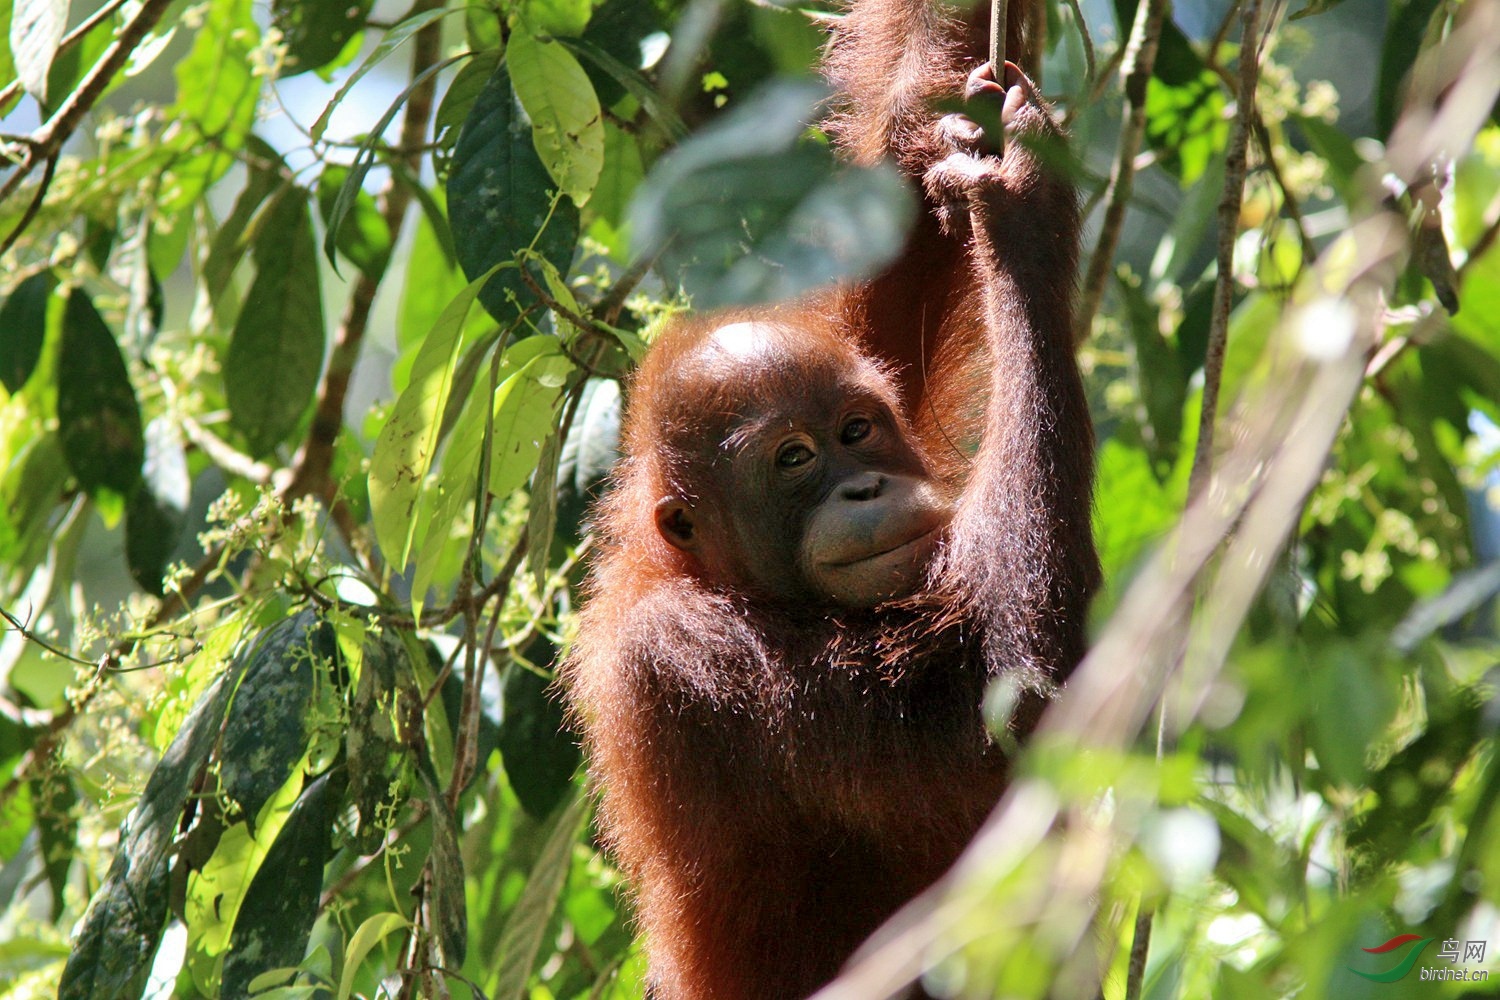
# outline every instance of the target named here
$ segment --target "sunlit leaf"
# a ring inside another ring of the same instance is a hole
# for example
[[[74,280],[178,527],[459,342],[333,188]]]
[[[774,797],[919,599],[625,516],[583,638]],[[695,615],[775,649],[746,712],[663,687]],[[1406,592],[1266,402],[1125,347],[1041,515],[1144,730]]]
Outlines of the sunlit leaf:
[[[505,56],[517,98],[531,120],[535,149],[552,179],[578,206],[586,203],[595,188],[603,165],[604,143],[602,112],[590,81],[574,56],[557,41],[522,30],[512,34]]]

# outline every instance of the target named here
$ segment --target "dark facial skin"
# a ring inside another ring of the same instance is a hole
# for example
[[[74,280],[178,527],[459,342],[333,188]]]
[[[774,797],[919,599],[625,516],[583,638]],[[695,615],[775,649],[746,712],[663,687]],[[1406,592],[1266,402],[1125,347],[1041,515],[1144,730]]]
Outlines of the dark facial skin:
[[[728,434],[709,462],[708,479],[694,501],[673,496],[660,501],[656,514],[658,528],[669,543],[693,555],[708,576],[794,602],[862,608],[911,594],[922,587],[932,555],[952,512],[894,410],[891,384],[871,366],[831,364],[797,352],[795,336],[763,324],[732,324],[716,332],[707,343],[705,364],[729,374],[746,390]],[[785,389],[788,369],[797,372],[795,393]]]

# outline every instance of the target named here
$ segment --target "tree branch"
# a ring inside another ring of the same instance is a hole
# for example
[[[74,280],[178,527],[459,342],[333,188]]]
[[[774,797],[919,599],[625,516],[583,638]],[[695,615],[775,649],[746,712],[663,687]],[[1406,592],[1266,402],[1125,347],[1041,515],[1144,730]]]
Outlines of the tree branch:
[[[1248,0],[1244,7],[1242,40],[1239,58],[1239,95],[1235,128],[1226,159],[1224,188],[1218,210],[1219,228],[1217,272],[1208,342],[1204,365],[1204,382],[1197,440],[1189,483],[1188,499],[1196,498],[1207,483],[1212,472],[1214,437],[1230,315],[1234,293],[1233,258],[1247,170],[1249,136],[1256,120],[1255,99],[1259,68],[1260,0]]]
[[[1075,343],[1082,343],[1087,337],[1102,299],[1132,192],[1136,157],[1143,140],[1146,126],[1146,96],[1170,0],[1140,0],[1124,57],[1126,120],[1121,130],[1110,181],[1105,195],[1106,205],[1104,220],[1084,278],[1074,332]]]

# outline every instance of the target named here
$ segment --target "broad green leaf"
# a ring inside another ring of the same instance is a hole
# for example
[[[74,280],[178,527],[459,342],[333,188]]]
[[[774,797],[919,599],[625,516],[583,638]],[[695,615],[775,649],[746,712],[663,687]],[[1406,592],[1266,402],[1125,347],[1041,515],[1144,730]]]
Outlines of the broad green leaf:
[[[492,428],[488,490],[502,501],[534,472],[540,450],[554,423],[560,386],[572,368],[555,337],[538,336],[515,343],[503,356],[497,375],[499,379],[487,413],[485,390],[466,392],[467,400],[454,425],[443,458],[441,476],[429,494],[431,517],[420,525],[412,591],[421,597],[434,582],[443,580],[442,572],[450,563],[460,516],[476,495],[476,484],[486,427]],[[490,383],[487,371],[475,372],[475,381],[484,387]],[[484,357],[477,344],[466,358]]]
[[[1191,186],[1203,175],[1209,163],[1224,152],[1229,134],[1229,125],[1224,113],[1227,103],[1219,78],[1211,70],[1203,69],[1197,75],[1182,83],[1170,85],[1155,76],[1148,83],[1146,106],[1148,141],[1159,156],[1160,165],[1175,174],[1183,187]]]
[[[441,8],[424,11],[407,18],[385,32],[376,47],[342,85],[311,127],[310,135],[313,142],[319,142],[327,128],[332,114],[356,84],[379,63],[420,30],[450,12]]]
[[[163,576],[185,526],[191,487],[186,456],[178,427],[170,416],[164,415],[151,421],[146,427],[142,482],[127,502],[125,540],[126,562],[132,576],[143,589],[157,596],[163,595]]]
[[[49,269],[31,276],[16,286],[0,308],[0,382],[10,394],[19,391],[40,361],[46,338],[48,306],[57,283]]]
[[[352,203],[336,232],[335,243],[339,251],[359,268],[371,281],[379,282],[390,259],[391,249],[390,231],[372,196],[361,188],[356,188]],[[338,165],[328,165],[320,176],[317,191],[319,209],[325,224],[331,230],[333,209],[350,173],[348,168]]]
[[[68,876],[74,860],[78,853],[78,834],[81,802],[73,782],[67,775],[48,775],[45,780],[31,782],[31,796],[38,834],[38,847],[51,893],[53,919],[61,917],[65,911]]]
[[[565,274],[571,264],[578,233],[578,209],[569,198],[551,196],[555,185],[536,153],[529,124],[515,97],[506,65],[502,63],[482,90],[462,128],[455,151],[447,188],[449,215],[459,262],[470,279],[514,258],[519,251],[531,248]],[[532,295],[518,271],[505,271],[489,282],[479,299],[490,314],[505,323],[518,315],[510,295],[525,303]]]
[[[361,971],[366,957],[380,941],[393,932],[406,929],[411,923],[398,913],[381,913],[366,919],[350,939],[344,955],[343,970],[337,994],[337,1000],[348,1000],[352,996],[355,979]]]
[[[491,975],[489,994],[496,1000],[518,1000],[527,996],[526,987],[546,930],[566,883],[572,852],[586,809],[587,797],[577,796],[557,813],[545,844],[532,868],[525,888],[508,918],[497,950],[498,962]]]
[[[520,370],[505,379],[495,392],[489,490],[501,501],[525,482],[537,465],[537,456],[553,425],[561,388],[574,366],[562,352],[557,339],[549,337],[534,337],[513,346],[507,353],[508,364],[521,366]]]
[[[466,315],[496,267],[473,281],[449,304],[420,347],[407,388],[401,394],[376,443],[369,471],[369,489],[376,537],[390,565],[397,571],[404,569],[410,557],[416,526],[416,503],[431,468],[441,439],[441,418],[446,407],[462,344],[462,334]]]
[[[9,46],[19,79],[27,92],[44,102],[50,100],[47,87],[49,70],[67,26],[69,0],[14,0],[9,31]]]
[[[363,28],[374,0],[271,0],[272,23],[282,32],[287,48],[286,62],[282,75],[287,76],[321,67],[338,57],[352,37]]]
[[[566,730],[564,711],[557,692],[547,677],[519,663],[512,663],[505,670],[501,702],[503,707],[499,732],[499,748],[507,779],[523,808],[540,821],[550,815],[570,789],[581,758],[576,737]],[[551,667],[556,651],[551,643],[543,637],[526,649],[527,657],[537,669]]]
[[[388,815],[381,815],[401,793],[398,783],[403,751],[395,728],[394,710],[398,671],[404,672],[405,650],[399,638],[384,633],[365,642],[362,666],[350,705],[346,740],[349,781],[348,798],[358,812],[358,826],[354,843],[359,853],[375,853],[385,836]]]
[[[545,588],[556,523],[556,509],[557,497],[556,482],[561,449],[560,433],[556,429],[546,436],[532,476],[527,523],[527,566],[539,591]]]
[[[63,317],[62,349],[58,361],[58,423],[63,452],[72,471],[85,493],[107,488],[125,498],[139,481],[144,450],[141,415],[123,358],[112,334],[82,289],[75,289],[69,294]]]
[[[524,9],[525,19],[539,30],[553,36],[577,36],[583,34],[589,23],[593,5],[590,0],[525,0]]]
[[[58,991],[59,1000],[112,1000],[141,994],[168,912],[168,849],[172,846],[184,805],[214,750],[234,686],[233,674],[226,674],[205,691],[152,773],[137,804],[122,828],[120,843],[108,875],[76,936]]]
[[[439,179],[446,181],[450,171],[453,152],[462,127],[478,97],[494,74],[502,55],[500,50],[480,51],[459,69],[440,101],[433,123],[434,145],[434,168]]]
[[[550,37],[539,37],[526,30],[519,30],[511,35],[506,57],[517,98],[531,120],[535,149],[551,178],[579,207],[587,202],[597,184],[603,164],[604,136],[601,108],[589,78],[570,51]]]
[[[283,786],[307,750],[309,716],[320,693],[327,698],[332,682],[332,665],[336,656],[333,630],[316,612],[306,609],[274,625],[251,641],[235,662],[240,679],[224,725],[220,755],[222,793],[241,807],[249,832],[254,836],[260,811]]]
[[[719,121],[690,138],[657,164],[638,191],[631,213],[636,254],[648,257],[659,253],[662,270],[681,281],[699,309],[783,299],[838,280],[872,275],[899,253],[915,213],[916,203],[904,181],[892,167],[858,168],[837,165],[827,147],[801,140],[807,123],[824,95],[823,87],[808,81],[765,87]]]
[[[221,978],[221,997],[246,996],[251,981],[267,970],[301,963],[318,910],[323,886],[323,870],[332,853],[332,832],[342,804],[343,771],[322,775],[304,789],[259,866],[239,908]]]
[[[225,390],[233,426],[245,436],[250,454],[264,456],[294,430],[312,399],[322,367],[326,337],[316,245],[307,204],[302,190],[288,187],[267,211],[252,245],[258,270],[234,329],[224,363]]]
[[[406,387],[415,353],[446,307],[464,288],[467,282],[455,262],[450,261],[441,250],[441,241],[432,218],[424,215],[417,223],[406,265],[396,324],[396,341],[401,354],[392,373],[393,386],[399,391]],[[447,224],[445,216],[442,221],[445,232]]]
[[[244,145],[255,117],[262,78],[255,74],[252,54],[260,39],[250,0],[210,0],[202,27],[195,33],[192,50],[176,65],[177,99],[174,115],[190,122],[197,133],[212,138],[210,143],[193,143],[193,155],[176,172],[175,184],[164,193],[164,200],[173,212],[186,207],[236,162],[236,154]],[[160,273],[169,273],[170,267],[153,258],[153,264]]]

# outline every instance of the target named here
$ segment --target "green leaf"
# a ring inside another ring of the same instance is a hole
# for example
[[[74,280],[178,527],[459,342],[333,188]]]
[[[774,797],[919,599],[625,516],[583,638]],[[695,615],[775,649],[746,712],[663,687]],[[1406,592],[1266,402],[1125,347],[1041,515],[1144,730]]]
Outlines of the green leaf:
[[[220,752],[222,793],[240,806],[252,837],[261,808],[282,788],[307,749],[309,713],[318,690],[328,691],[337,652],[333,628],[309,608],[267,628],[240,652],[235,665],[240,677],[225,723]]]
[[[422,29],[450,11],[440,8],[419,13],[405,19],[385,32],[376,47],[342,85],[311,127],[310,136],[314,143],[321,141],[334,111],[358,82],[397,48]],[[377,134],[384,129],[377,129]]]
[[[1146,100],[1147,138],[1161,165],[1175,175],[1183,187],[1191,186],[1202,176],[1210,163],[1224,151],[1229,133],[1229,125],[1224,113],[1228,103],[1218,77],[1210,70],[1204,69],[1184,82],[1171,86],[1155,76],[1149,81]]]
[[[546,819],[572,787],[572,779],[581,759],[576,737],[566,730],[564,710],[549,679],[519,663],[512,663],[506,668],[502,690],[499,747],[506,776],[522,807],[536,819]],[[538,667],[551,665],[556,649],[543,637],[526,649],[527,659]]]
[[[552,38],[541,38],[527,30],[514,31],[505,54],[517,98],[531,120],[535,149],[551,178],[579,207],[587,202],[597,184],[603,164],[604,134],[600,105],[589,78],[571,52]]]
[[[548,925],[566,884],[572,851],[585,813],[586,797],[578,796],[558,812],[543,848],[531,870],[526,886],[508,918],[497,949],[498,963],[492,974],[490,994],[496,1000],[518,1000],[527,996],[526,987]]]
[[[38,833],[38,846],[51,894],[53,918],[60,918],[64,913],[69,872],[78,849],[77,838],[79,828],[80,800],[72,780],[65,774],[56,774],[31,784],[31,795]]]
[[[143,589],[157,596],[163,596],[163,576],[185,526],[191,486],[186,456],[178,427],[170,416],[162,415],[146,426],[142,483],[127,502],[125,548],[126,562],[132,576]]]
[[[372,281],[378,282],[389,262],[391,250],[390,231],[372,196],[361,188],[355,188],[352,204],[337,229],[335,243],[338,249]],[[328,230],[333,231],[332,215],[339,195],[347,181],[350,171],[347,167],[331,164],[326,166],[318,181],[317,195],[320,213]]]
[[[272,23],[282,32],[287,48],[287,58],[281,75],[285,77],[324,66],[339,56],[351,38],[363,28],[374,0],[273,0],[271,7]]]
[[[342,805],[342,771],[337,782],[328,773],[311,782],[303,791],[256,872],[241,903],[222,973],[220,997],[248,996],[250,982],[267,970],[298,964],[302,959],[320,905],[324,867],[332,854],[332,830]]]
[[[260,93],[261,77],[255,74],[252,55],[260,39],[250,0],[210,0],[202,27],[195,34],[192,50],[176,64],[177,102],[173,114],[192,123],[196,130],[212,142],[194,142],[192,164],[181,171],[177,196],[171,200],[175,212],[196,200],[199,194],[236,162],[236,153],[244,146],[254,120]],[[170,270],[153,261],[162,274]]]
[[[441,437],[441,418],[448,400],[462,344],[465,317],[495,268],[473,281],[450,303],[421,345],[409,381],[377,439],[370,466],[369,488],[376,538],[393,570],[401,571],[409,560],[416,529],[416,504],[434,460]]]
[[[554,423],[562,386],[574,365],[562,352],[560,342],[554,337],[534,337],[514,345],[506,353],[507,367],[518,366],[520,370],[505,378],[495,392],[489,490],[502,500],[522,485],[537,467],[537,457]]]
[[[561,449],[560,434],[555,429],[545,439],[532,476],[527,525],[527,537],[528,541],[527,564],[539,590],[544,589],[556,523],[556,507],[557,497],[556,482]]]
[[[27,93],[44,102],[49,100],[47,84],[49,71],[67,26],[69,4],[64,0],[15,0],[12,11],[9,35],[9,45],[18,76]]]
[[[323,363],[325,332],[316,244],[307,203],[300,188],[287,188],[268,210],[252,245],[258,271],[237,321],[224,362],[225,391],[233,426],[244,435],[251,455],[265,455],[294,429],[311,401]]]
[[[144,449],[141,415],[123,358],[112,334],[82,289],[73,289],[64,309],[62,347],[58,362],[58,409],[59,433],[67,463],[85,493],[105,488],[127,497],[140,478]]]
[[[500,64],[501,52],[496,49],[476,53],[458,72],[448,87],[438,107],[433,126],[434,142],[434,165],[437,176],[445,180],[450,174],[452,155],[462,127],[474,104]]]
[[[50,270],[43,270],[20,282],[0,308],[0,383],[12,394],[20,390],[35,369],[41,357],[46,338],[48,305],[57,283]]]
[[[462,128],[455,151],[447,188],[447,201],[456,250],[463,270],[471,279],[501,263],[512,261],[518,252],[530,248],[565,274],[571,262],[578,235],[578,210],[571,200],[551,196],[552,181],[536,152],[529,123],[514,94],[506,66],[502,63],[482,90]],[[503,323],[514,319],[518,313],[509,296],[528,301],[530,293],[518,272],[508,271],[494,276],[479,297],[488,312]]]
[[[365,642],[357,686],[351,701],[346,741],[350,800],[357,810],[358,818],[355,845],[359,853],[374,853],[379,847],[389,826],[389,813],[381,814],[400,793],[398,779],[402,748],[396,732],[393,714],[398,671],[405,672],[403,661],[406,654],[400,639],[388,632]]]
[[[366,919],[350,939],[344,955],[343,970],[339,983],[337,1000],[348,1000],[352,996],[355,979],[362,970],[365,958],[382,939],[398,930],[403,930],[411,926],[409,921],[399,913],[381,913]]]
[[[120,844],[109,872],[73,942],[73,948],[59,984],[58,1000],[112,1000],[141,994],[167,915],[169,869],[167,851],[173,844],[184,805],[198,781],[216,744],[234,687],[232,671],[216,680],[202,695],[152,773],[141,796],[121,830]]]
[[[525,0],[524,11],[526,20],[543,32],[555,36],[577,36],[583,34],[589,23],[592,7],[591,0]]]
[[[837,166],[827,147],[801,140],[807,124],[824,93],[822,86],[806,81],[779,83],[760,90],[719,121],[690,138],[656,165],[638,192],[631,214],[636,252],[643,257],[658,254],[665,273],[679,278],[699,309],[788,298],[835,281],[872,275],[899,253],[915,213],[915,199],[893,167],[859,168]]]

